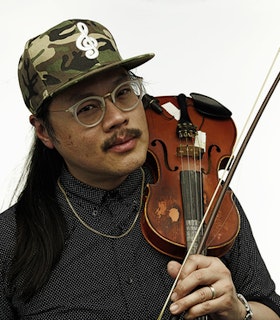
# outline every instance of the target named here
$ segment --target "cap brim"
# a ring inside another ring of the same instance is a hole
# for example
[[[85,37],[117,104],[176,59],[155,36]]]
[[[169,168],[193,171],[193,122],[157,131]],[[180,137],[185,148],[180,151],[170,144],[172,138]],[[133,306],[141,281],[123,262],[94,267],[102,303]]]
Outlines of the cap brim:
[[[154,53],[148,53],[141,55],[137,56],[127,59],[119,61],[109,64],[102,66],[84,73],[82,73],[66,83],[63,84],[59,87],[53,92],[49,92],[49,97],[53,97],[55,95],[72,86],[94,75],[99,74],[105,71],[119,67],[123,67],[127,70],[130,70],[135,68],[141,65],[150,60],[154,57]]]

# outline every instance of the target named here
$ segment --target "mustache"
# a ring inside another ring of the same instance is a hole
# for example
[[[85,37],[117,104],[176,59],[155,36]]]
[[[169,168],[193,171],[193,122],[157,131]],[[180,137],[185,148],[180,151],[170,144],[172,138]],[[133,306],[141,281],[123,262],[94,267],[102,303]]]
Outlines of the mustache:
[[[118,141],[121,139],[129,139],[138,138],[142,135],[142,131],[139,129],[133,128],[123,129],[114,133],[111,137],[104,141],[104,142],[101,147],[102,151],[106,152],[108,149],[114,145],[118,144]]]

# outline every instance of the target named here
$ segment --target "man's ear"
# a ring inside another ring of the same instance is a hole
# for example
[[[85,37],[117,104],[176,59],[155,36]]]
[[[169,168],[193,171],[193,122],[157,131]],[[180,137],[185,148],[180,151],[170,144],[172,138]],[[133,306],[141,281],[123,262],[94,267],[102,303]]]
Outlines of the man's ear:
[[[37,137],[40,139],[45,146],[51,149],[55,148],[54,147],[52,140],[49,135],[45,126],[42,121],[38,119],[35,115],[30,115],[29,122],[34,126]]]

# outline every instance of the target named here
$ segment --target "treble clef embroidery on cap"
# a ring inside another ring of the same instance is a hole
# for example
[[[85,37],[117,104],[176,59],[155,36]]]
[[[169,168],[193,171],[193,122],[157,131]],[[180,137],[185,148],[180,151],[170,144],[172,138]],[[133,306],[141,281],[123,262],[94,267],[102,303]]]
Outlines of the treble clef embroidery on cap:
[[[81,33],[81,35],[77,38],[76,43],[77,48],[83,51],[85,51],[85,54],[88,59],[93,59],[98,57],[99,53],[97,46],[98,46],[98,43],[96,39],[88,36],[88,32],[89,32],[87,27],[84,23],[80,22],[76,24],[78,28]]]

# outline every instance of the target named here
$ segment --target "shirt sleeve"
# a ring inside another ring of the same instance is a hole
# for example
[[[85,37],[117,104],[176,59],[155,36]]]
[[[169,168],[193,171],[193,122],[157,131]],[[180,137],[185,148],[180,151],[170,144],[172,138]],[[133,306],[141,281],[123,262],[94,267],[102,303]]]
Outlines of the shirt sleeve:
[[[272,279],[259,251],[257,244],[254,238],[250,224],[238,200],[234,196],[234,199],[240,215],[240,230],[232,248],[222,259],[226,266],[230,269],[235,286],[237,292],[245,296],[248,301],[257,301],[266,305],[276,312],[280,317],[280,296],[275,291],[275,284]]]

